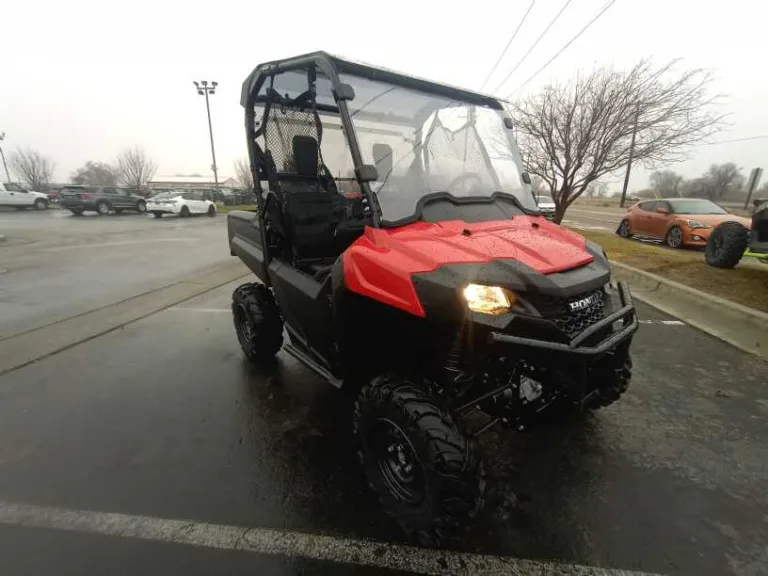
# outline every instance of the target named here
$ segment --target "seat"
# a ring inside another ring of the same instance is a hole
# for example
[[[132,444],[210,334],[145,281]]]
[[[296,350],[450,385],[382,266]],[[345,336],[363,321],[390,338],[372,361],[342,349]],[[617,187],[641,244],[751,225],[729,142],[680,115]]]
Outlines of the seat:
[[[301,268],[303,263],[314,264],[318,261],[336,257],[334,246],[335,231],[344,214],[344,198],[337,193],[332,181],[328,183],[328,177],[321,175],[319,160],[318,142],[311,136],[297,135],[292,138],[292,148],[291,169],[279,174],[280,186],[283,193],[283,218],[296,265]]]

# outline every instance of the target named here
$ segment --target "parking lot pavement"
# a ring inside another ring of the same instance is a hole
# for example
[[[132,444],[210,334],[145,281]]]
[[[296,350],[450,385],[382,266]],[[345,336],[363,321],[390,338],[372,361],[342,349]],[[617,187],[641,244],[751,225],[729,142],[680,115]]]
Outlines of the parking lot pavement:
[[[367,557],[371,566],[425,568],[431,560],[427,552],[359,546],[356,539],[402,544],[398,530],[382,516],[356,465],[349,433],[348,400],[282,352],[271,368],[256,369],[243,362],[228,309],[232,286],[227,286],[0,377],[0,573],[57,574],[53,558],[74,574],[140,573],[341,573],[328,559],[341,560],[350,572]],[[466,537],[464,552],[549,560],[573,564],[677,574],[764,574],[768,563],[768,429],[768,365],[645,306],[638,308],[643,322],[634,344],[635,378],[623,401],[597,413],[539,427],[521,435],[497,429],[480,438],[490,478],[485,511]],[[257,543],[249,552],[207,549],[237,527],[254,527]],[[187,522],[175,532],[165,527],[173,518]],[[91,511],[128,515],[96,519]],[[24,518],[38,518],[40,523],[21,528]],[[44,506],[33,513],[14,505]],[[442,564],[446,573],[465,562]],[[281,545],[270,548],[269,530]],[[224,525],[212,532],[205,522]]]
[[[106,216],[88,215],[76,217],[67,211],[52,209],[44,212],[30,211],[0,212],[0,232],[8,237],[0,246],[0,339],[119,301],[163,286],[206,269],[231,261],[227,246],[225,217],[201,217],[182,219],[173,217],[156,220],[150,216],[126,213]]]

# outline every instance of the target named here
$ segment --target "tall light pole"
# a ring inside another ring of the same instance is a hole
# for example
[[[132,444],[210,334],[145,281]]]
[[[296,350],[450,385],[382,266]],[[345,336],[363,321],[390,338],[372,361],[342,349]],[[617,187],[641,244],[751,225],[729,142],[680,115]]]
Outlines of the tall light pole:
[[[2,157],[2,162],[5,170],[6,176],[6,181],[10,183],[10,177],[5,157],[1,146],[0,148],[0,157]],[[0,133],[0,141],[4,141],[5,133],[3,132],[4,133]]]
[[[209,94],[214,95],[218,82],[212,81],[209,86],[208,81],[204,80],[200,82],[195,81],[193,82],[199,95],[204,95],[206,104],[208,122],[209,126],[209,132],[211,148],[213,162],[212,167],[214,173],[215,187],[218,193],[219,187],[217,169],[214,143],[212,129],[209,101]]]

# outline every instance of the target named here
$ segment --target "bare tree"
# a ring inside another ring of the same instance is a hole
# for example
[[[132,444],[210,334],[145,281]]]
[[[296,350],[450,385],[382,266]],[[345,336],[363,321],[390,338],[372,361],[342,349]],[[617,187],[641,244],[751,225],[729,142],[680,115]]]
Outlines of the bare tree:
[[[596,180],[591,182],[587,187],[585,193],[588,198],[604,198],[608,196],[608,190],[609,186],[607,182],[600,182]]]
[[[144,190],[149,182],[155,174],[157,167],[156,163],[148,157],[145,151],[142,147],[137,146],[125,150],[117,157],[117,169],[120,182],[138,190]]]
[[[652,173],[650,177],[650,183],[651,187],[654,191],[657,198],[681,197],[682,193],[682,186],[684,178],[673,170],[659,170]]]
[[[729,162],[722,164],[712,164],[709,169],[702,177],[706,186],[705,191],[708,198],[712,200],[723,199],[730,195],[731,196],[737,195],[743,186],[745,179],[741,173],[741,169],[733,162]]]
[[[513,105],[513,112],[529,172],[544,179],[552,191],[556,207],[556,221],[560,221],[569,205],[585,191],[591,182],[624,168],[629,160],[632,134],[637,131],[633,158],[648,167],[683,160],[690,146],[705,139],[721,129],[723,116],[712,111],[710,106],[718,97],[708,95],[712,77],[710,72],[697,69],[674,75],[674,61],[657,69],[647,61],[642,61],[627,71],[617,71],[610,68],[598,69],[587,75],[580,75],[564,85],[549,85],[539,93],[528,97]]]
[[[52,178],[55,167],[55,163],[39,152],[30,148],[24,149],[20,148],[11,153],[9,160],[12,172],[24,182],[31,190],[43,192],[47,191]]]
[[[116,168],[108,164],[96,161],[87,161],[84,165],[75,171],[70,177],[71,181],[76,184],[95,186],[113,186],[117,184],[118,177],[118,173]]]
[[[252,192],[254,188],[252,176],[248,159],[236,159],[234,162],[235,178],[238,182],[240,186],[248,192]]]

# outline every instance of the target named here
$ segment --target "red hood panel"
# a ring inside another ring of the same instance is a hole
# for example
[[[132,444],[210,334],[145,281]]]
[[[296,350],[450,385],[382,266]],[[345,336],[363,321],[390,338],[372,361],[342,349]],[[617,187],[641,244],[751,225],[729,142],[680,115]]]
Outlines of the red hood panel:
[[[436,269],[443,264],[488,262],[499,259],[514,259],[543,274],[551,274],[583,265],[592,261],[592,256],[586,251],[584,238],[542,219],[519,216],[512,220],[469,224],[461,221],[454,221],[435,223],[417,223],[395,229],[367,229],[364,237],[375,247],[396,252],[419,263],[419,269],[412,272],[424,272]]]
[[[345,277],[351,290],[420,316],[424,315],[411,281],[411,275],[433,271],[446,264],[466,264],[485,263],[501,259],[516,260],[542,274],[561,272],[590,263],[594,259],[586,249],[586,243],[583,237],[549,222],[542,217],[517,216],[510,220],[474,223],[451,221],[432,223],[420,222],[393,229],[381,229],[367,228],[364,235],[354,242],[344,254]]]

